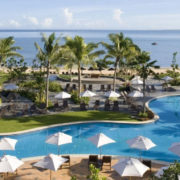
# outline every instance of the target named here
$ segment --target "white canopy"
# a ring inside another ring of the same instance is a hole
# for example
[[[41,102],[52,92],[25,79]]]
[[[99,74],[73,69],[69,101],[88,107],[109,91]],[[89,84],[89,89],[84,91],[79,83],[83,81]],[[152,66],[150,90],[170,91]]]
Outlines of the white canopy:
[[[116,172],[120,174],[120,176],[127,176],[138,177],[142,177],[144,174],[149,168],[143,164],[137,159],[131,158],[124,158],[122,159],[118,162],[118,163],[113,166],[113,167],[116,171]]]
[[[105,96],[109,98],[112,98],[110,97],[115,98],[121,97],[120,96],[120,94],[119,94],[114,91],[109,91],[105,93]]]
[[[0,159],[0,172],[3,173],[11,172],[11,173],[13,172],[22,165],[24,164],[23,162],[14,156],[6,155],[4,156]]]
[[[54,170],[52,171],[57,171],[60,166],[65,162],[68,160],[59,156],[53,154],[49,154],[49,155],[45,157],[41,160],[34,164],[33,166],[42,168],[47,169]]]
[[[85,91],[80,94],[81,97],[92,97],[97,95],[95,93],[88,90]]]
[[[58,145],[58,146],[69,143],[72,143],[72,136],[65,134],[61,132],[57,132],[59,133],[56,133],[52,135],[47,138],[46,143],[51,144]]]
[[[66,99],[71,97],[71,95],[63,91],[64,92],[61,92],[56,95],[55,96],[56,99]]]
[[[131,80],[131,84],[138,85],[144,84],[143,83],[143,82],[138,75],[137,77],[135,77]]]
[[[136,137],[127,141],[127,144],[132,148],[134,148],[144,150],[148,150],[156,146],[151,140],[151,139],[141,136],[137,136],[139,137]]]
[[[15,90],[19,88],[17,85],[12,83],[13,84],[8,84],[4,85],[3,89],[6,90]]]
[[[0,140],[0,150],[15,150],[15,146],[17,142],[17,140],[15,139],[7,138],[3,138],[1,139]]]
[[[179,156],[180,156],[180,142],[176,142],[175,144],[174,142],[168,150]]]
[[[169,81],[174,79],[169,76],[166,76],[161,79],[167,81]]]
[[[164,167],[162,167],[158,170],[159,171],[155,173],[155,176],[159,178],[164,174],[164,170],[168,169],[170,167],[168,166]]]
[[[142,93],[138,91],[133,91],[127,95],[130,97],[143,97],[143,93]]]
[[[97,149],[98,148],[104,145],[111,143],[115,143],[116,142],[102,133],[98,133],[100,134],[97,134],[94,136],[87,139],[92,142],[92,143],[96,145]]]

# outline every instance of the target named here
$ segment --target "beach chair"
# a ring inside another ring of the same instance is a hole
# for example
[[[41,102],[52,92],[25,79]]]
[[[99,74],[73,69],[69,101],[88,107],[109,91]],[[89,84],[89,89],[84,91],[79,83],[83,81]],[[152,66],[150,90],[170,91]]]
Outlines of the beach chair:
[[[88,166],[89,168],[90,164],[92,164],[96,167],[98,167],[98,155],[89,155]]]
[[[114,101],[113,107],[113,111],[119,111],[119,102],[118,101]]]
[[[103,166],[109,166],[111,171],[111,158],[112,160],[111,156],[103,156],[102,159],[102,168],[103,170]]]
[[[66,166],[70,167],[70,156],[68,155],[64,155],[66,156],[61,156],[66,159],[68,160],[64,163],[63,164],[62,166]]]
[[[94,106],[93,110],[94,108],[94,110],[98,110],[100,103],[100,101],[98,100],[96,100]]]

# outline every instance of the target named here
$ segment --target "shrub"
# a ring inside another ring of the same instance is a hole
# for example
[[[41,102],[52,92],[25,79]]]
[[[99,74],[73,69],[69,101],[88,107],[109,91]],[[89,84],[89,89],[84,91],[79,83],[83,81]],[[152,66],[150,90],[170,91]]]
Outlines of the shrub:
[[[26,98],[31,100],[33,102],[37,101],[36,100],[36,93],[34,92],[22,90],[19,90],[18,92],[21,96],[26,97]]]
[[[76,91],[72,91],[71,96],[71,100],[76,104],[80,104],[80,102],[85,102],[83,103],[88,104],[90,99],[89,97],[80,97],[78,96],[78,92]]]
[[[148,113],[146,112],[139,112],[138,116],[144,118],[148,118]]]
[[[54,92],[58,92],[62,91],[62,88],[60,84],[56,82],[50,82],[49,85],[49,91]]]

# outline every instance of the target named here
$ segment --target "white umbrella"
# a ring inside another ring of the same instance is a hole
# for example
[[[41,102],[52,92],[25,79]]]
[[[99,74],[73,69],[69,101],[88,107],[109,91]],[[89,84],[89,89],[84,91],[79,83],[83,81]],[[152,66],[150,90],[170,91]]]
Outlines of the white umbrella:
[[[143,97],[143,93],[142,93],[139,91],[133,91],[127,95],[129,96],[127,97]]]
[[[104,95],[109,98],[112,98],[110,97],[115,98],[121,97],[120,96],[120,94],[119,94],[114,91],[109,91],[104,94]]]
[[[20,166],[24,164],[23,162],[14,156],[6,155],[4,155],[0,160],[0,171],[1,173],[5,173],[9,172],[11,173],[15,171],[16,171],[16,169],[20,167]]]
[[[47,169],[49,169],[50,171],[50,180],[51,178],[51,170],[55,171],[57,171],[60,166],[65,162],[68,160],[59,156],[53,154],[49,154],[49,155],[45,157],[41,160],[34,164],[33,166],[42,168]]]
[[[3,138],[1,139],[0,140],[0,150],[15,150],[15,146],[17,142],[17,140],[15,139],[7,138]]]
[[[63,91],[64,92],[61,92],[56,95],[55,96],[56,99],[66,99],[71,97],[71,95]]]
[[[159,171],[155,173],[155,176],[159,178],[164,174],[164,170],[168,169],[170,167],[168,166],[164,167],[162,167],[158,170]]]
[[[139,78],[141,77],[136,77],[131,80],[131,84],[138,85],[144,84],[143,83],[143,81]]]
[[[95,93],[88,90],[85,91],[80,94],[81,97],[92,97],[97,95]]]
[[[120,174],[120,176],[138,177],[142,177],[144,174],[144,173],[150,168],[146,166],[137,159],[131,158],[124,158],[122,159],[118,162],[118,163],[113,166],[113,167],[116,171],[116,172]]]
[[[127,144],[132,148],[134,148],[144,150],[148,150],[156,146],[151,140],[151,139],[141,136],[137,136],[139,137],[136,137],[127,141]]]
[[[96,135],[89,138],[87,139],[94,144],[97,148],[100,148],[100,158],[101,156],[101,147],[104,145],[111,143],[115,143],[116,142],[102,133],[98,133],[100,134],[96,134]]]
[[[176,142],[175,144],[174,142],[168,150],[179,156],[180,156],[180,142]]]
[[[7,84],[5,85],[4,85],[3,89],[6,90],[15,90],[19,88],[16,84]]]
[[[47,138],[46,143],[56,145],[58,146],[58,155],[60,150],[60,145],[66,144],[68,143],[72,143],[72,136],[65,134],[61,132],[57,132],[59,133],[56,133],[52,135]]]
[[[169,76],[166,76],[161,79],[167,81],[169,81],[174,79]]]

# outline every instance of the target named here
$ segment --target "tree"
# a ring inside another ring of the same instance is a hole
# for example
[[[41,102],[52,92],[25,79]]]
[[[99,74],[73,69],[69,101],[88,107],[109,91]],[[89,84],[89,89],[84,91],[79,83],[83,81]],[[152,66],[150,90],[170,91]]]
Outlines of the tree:
[[[50,67],[51,67],[56,64],[57,64],[58,60],[62,57],[62,53],[61,48],[59,44],[60,38],[57,38],[56,40],[55,33],[53,33],[48,37],[44,34],[42,34],[42,41],[44,44],[42,49],[36,42],[35,45],[36,49],[37,47],[38,52],[37,56],[39,59],[39,60],[43,62],[42,65],[44,69],[45,67],[46,81],[46,108],[48,107],[48,103],[49,89],[49,81]]]
[[[64,47],[69,49],[68,58],[65,58],[65,55],[64,58],[64,64],[68,65],[66,64],[77,66],[78,72],[78,95],[80,95],[81,89],[81,68],[85,65],[92,64],[90,65],[95,65],[95,59],[101,54],[105,52],[103,51],[95,51],[95,50],[98,46],[98,44],[90,43],[87,44],[85,43],[83,38],[79,36],[75,36],[73,40],[71,37],[66,37],[65,40],[65,45]]]
[[[96,61],[97,66],[99,70],[103,69],[104,68],[109,68],[110,65],[114,64],[114,62],[110,60],[104,59],[100,59]]]
[[[13,57],[19,57],[21,58],[24,57],[17,52],[16,51],[16,50],[20,50],[22,48],[18,46],[14,46],[14,44],[15,42],[13,37],[6,37],[8,38],[0,39],[0,63],[6,63],[7,59]]]
[[[120,62],[122,62],[124,58],[126,58],[129,54],[130,49],[132,51],[136,50],[135,49],[135,47],[131,39],[126,37],[126,39],[123,34],[124,33],[119,33],[121,34],[109,34],[109,38],[112,44],[104,43],[106,42],[101,42],[101,44],[105,47],[107,51],[107,56],[106,54],[105,58],[115,59],[114,68],[115,68],[114,72],[113,85],[113,90],[115,90],[116,80],[117,72],[117,68]]]
[[[153,70],[151,69],[154,68],[158,68],[160,67],[155,65],[155,63],[157,62],[156,60],[152,61],[150,60],[150,56],[148,52],[143,51],[139,51],[139,55],[137,56],[135,61],[133,62],[132,63],[133,66],[135,66],[138,73],[143,80],[143,99],[144,97],[143,104],[143,111],[145,114],[145,95],[146,79],[147,79],[149,75],[154,74],[155,74]]]

